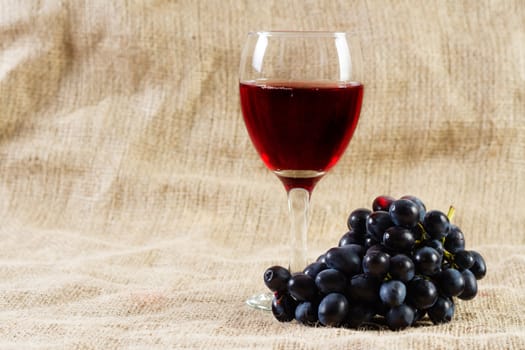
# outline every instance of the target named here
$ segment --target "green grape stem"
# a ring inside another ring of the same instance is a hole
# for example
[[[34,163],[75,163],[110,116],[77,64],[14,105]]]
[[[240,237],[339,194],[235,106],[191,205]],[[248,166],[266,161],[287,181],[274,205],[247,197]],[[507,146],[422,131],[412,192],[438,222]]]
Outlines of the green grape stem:
[[[448,221],[452,221],[453,218],[455,213],[455,209],[454,206],[450,205],[449,209],[447,213],[447,218],[450,220]]]
[[[447,260],[452,261],[453,261],[454,257],[454,255],[445,249],[444,250],[444,256]]]
[[[417,225],[421,228],[422,232],[422,234],[421,241],[425,241],[430,238],[427,233],[422,223],[420,222],[419,221]]]
[[[454,262],[454,254],[451,253],[445,249],[444,250],[444,255],[445,259],[451,262],[453,266],[457,268],[457,266]],[[447,213],[447,217],[449,220],[451,222],[455,214],[455,209],[453,205],[450,205],[449,209]],[[445,237],[441,240],[444,245],[445,242]]]

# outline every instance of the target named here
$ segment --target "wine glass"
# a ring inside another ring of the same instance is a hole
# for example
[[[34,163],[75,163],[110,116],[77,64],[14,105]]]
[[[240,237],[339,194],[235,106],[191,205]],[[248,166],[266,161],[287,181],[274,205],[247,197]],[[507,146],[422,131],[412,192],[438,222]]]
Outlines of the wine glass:
[[[265,165],[281,180],[287,193],[291,222],[289,268],[291,272],[301,271],[306,265],[308,216],[310,196],[316,184],[338,161],[349,143],[358,122],[363,94],[363,85],[356,80],[346,34],[341,32],[264,31],[248,33],[241,57],[239,82],[241,107],[246,128],[253,144]],[[248,305],[268,311],[271,307],[272,293],[255,294],[247,300]]]

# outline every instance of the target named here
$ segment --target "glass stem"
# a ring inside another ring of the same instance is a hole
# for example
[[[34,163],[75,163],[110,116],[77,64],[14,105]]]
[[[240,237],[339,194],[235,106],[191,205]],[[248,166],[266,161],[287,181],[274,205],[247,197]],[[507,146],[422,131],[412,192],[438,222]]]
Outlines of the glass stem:
[[[310,195],[308,191],[302,188],[293,188],[288,191],[288,203],[291,222],[291,234],[290,245],[291,255],[289,267],[291,272],[300,272],[306,267],[307,251],[307,239],[308,219]]]

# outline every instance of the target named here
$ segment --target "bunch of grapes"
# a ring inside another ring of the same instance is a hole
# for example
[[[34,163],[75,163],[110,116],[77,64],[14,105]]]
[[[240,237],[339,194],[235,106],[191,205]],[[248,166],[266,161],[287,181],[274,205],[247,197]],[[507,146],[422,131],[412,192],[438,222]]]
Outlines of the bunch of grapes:
[[[264,283],[274,294],[272,305],[272,313],[278,321],[285,322],[296,320],[303,325],[357,328],[374,323],[383,323],[393,330],[399,330],[413,325],[427,315],[434,324],[446,323],[452,320],[455,310],[455,298],[470,300],[476,296],[478,288],[477,282],[486,275],[486,263],[478,252],[465,249],[465,238],[459,227],[450,223],[454,210],[452,206],[447,214],[437,210],[427,211],[423,202],[415,196],[404,196],[398,199],[388,196],[379,196],[373,201],[372,210],[362,208],[354,210],[349,216],[347,223],[349,231],[342,236],[337,247],[333,247],[299,273],[293,273],[281,266],[269,267],[264,274]]]

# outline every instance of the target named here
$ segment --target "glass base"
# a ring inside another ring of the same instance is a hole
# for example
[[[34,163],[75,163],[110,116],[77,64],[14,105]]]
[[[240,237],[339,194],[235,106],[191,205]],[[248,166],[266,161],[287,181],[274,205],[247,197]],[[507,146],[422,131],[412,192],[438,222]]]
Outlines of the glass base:
[[[261,294],[257,294],[253,295],[246,300],[246,304],[253,308],[267,311],[271,311],[271,305],[273,297],[273,293],[259,293]]]

